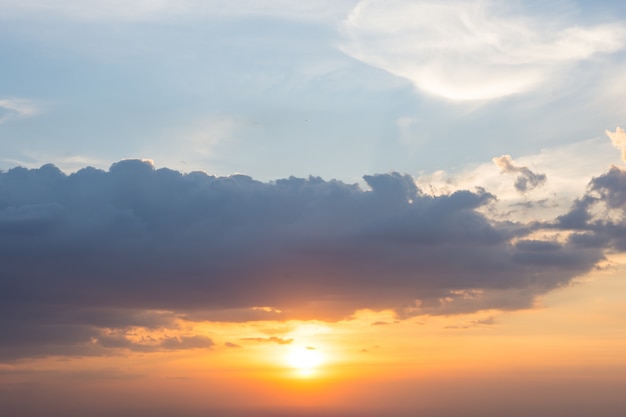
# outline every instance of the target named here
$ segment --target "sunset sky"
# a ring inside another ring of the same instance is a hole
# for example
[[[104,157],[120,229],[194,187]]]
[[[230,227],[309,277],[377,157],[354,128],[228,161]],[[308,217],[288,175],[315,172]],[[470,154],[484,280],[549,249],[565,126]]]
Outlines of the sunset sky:
[[[626,406],[626,93],[626,2],[557,0],[464,1],[378,0],[0,0],[0,406],[3,415],[25,417],[310,416],[466,417],[622,417]]]

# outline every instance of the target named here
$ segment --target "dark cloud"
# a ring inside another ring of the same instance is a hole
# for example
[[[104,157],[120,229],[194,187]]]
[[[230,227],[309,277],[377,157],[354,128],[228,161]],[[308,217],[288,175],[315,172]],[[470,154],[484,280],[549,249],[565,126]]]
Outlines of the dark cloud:
[[[225,342],[224,346],[230,348],[240,348],[241,346],[237,344],[230,342]]]
[[[0,340],[0,358],[27,346],[42,353],[84,346],[93,349],[91,340],[102,335],[102,329],[123,329],[133,326],[152,328],[173,326],[176,319],[234,321],[253,319],[341,319],[360,309],[394,309],[401,318],[419,314],[449,314],[491,309],[529,308],[536,297],[592,269],[603,256],[603,246],[593,243],[598,235],[591,229],[565,243],[535,241],[524,237],[535,226],[490,220],[478,211],[496,197],[481,189],[433,197],[422,193],[411,177],[395,173],[365,176],[369,191],[352,184],[315,178],[291,178],[264,183],[243,175],[216,177],[197,172],[183,174],[167,169],[156,169],[148,162],[129,160],[116,163],[106,172],[89,167],[67,176],[50,164],[37,169],[14,168],[0,175],[0,328],[14,336]],[[569,225],[588,228],[587,205],[569,214]],[[616,178],[596,179],[596,195],[607,187],[620,188]],[[605,195],[609,206],[624,200],[619,194]],[[189,345],[193,341],[178,339],[165,343],[169,346]]]
[[[626,172],[620,168],[613,166],[608,172],[591,180],[586,194],[575,202],[569,212],[557,219],[555,227],[563,229],[575,230],[577,233],[572,234],[569,239],[572,245],[584,248],[610,248],[621,252],[626,250]]]
[[[107,349],[126,348],[135,351],[149,351],[153,349],[148,346],[133,344],[120,333],[103,333],[103,329],[123,329],[139,327],[149,330],[164,328],[176,330],[178,326],[175,315],[169,312],[143,310],[94,308],[81,305],[59,305],[44,303],[1,302],[0,307],[0,332],[3,336],[0,340],[0,359],[11,359],[26,356],[34,357],[52,354],[64,354],[84,356],[112,354]]]
[[[501,169],[502,173],[518,174],[514,185],[516,190],[522,193],[533,189],[542,185],[546,182],[547,178],[545,174],[539,174],[532,171],[527,167],[515,165],[510,155],[504,155],[502,156],[493,158],[493,162]]]

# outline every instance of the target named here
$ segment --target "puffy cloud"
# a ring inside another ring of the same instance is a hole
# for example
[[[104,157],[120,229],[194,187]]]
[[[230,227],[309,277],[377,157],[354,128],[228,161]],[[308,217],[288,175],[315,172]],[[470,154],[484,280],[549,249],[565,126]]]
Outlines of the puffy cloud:
[[[558,18],[553,18],[548,22],[523,16],[519,10],[510,12],[500,3],[489,1],[460,1],[362,0],[353,10],[342,26],[346,39],[342,48],[345,53],[368,64],[409,80],[418,89],[434,95],[454,100],[480,100],[497,98],[534,89],[560,69],[598,54],[615,52],[623,48],[626,31],[621,24],[606,24],[586,27],[558,25]]]
[[[626,251],[626,171],[614,166],[607,173],[592,179],[588,187],[588,192],[574,203],[570,211],[566,214],[558,217],[555,226],[559,228],[574,230],[578,232],[570,236],[570,241],[577,246],[584,247],[609,248],[619,251]]]
[[[528,167],[515,165],[510,155],[504,155],[502,156],[493,158],[493,162],[500,168],[502,173],[519,174],[514,185],[517,191],[523,193],[533,189],[542,185],[546,182],[546,175],[533,172]]]
[[[86,168],[67,176],[51,164],[37,169],[15,168],[0,174],[0,329],[5,336],[0,343],[0,358],[64,352],[95,353],[105,345],[138,350],[136,343],[125,347],[122,339],[102,339],[107,328],[123,333],[128,327],[174,328],[178,319],[236,321],[244,319],[341,319],[360,309],[394,309],[400,318],[420,314],[450,314],[492,309],[515,309],[531,307],[536,296],[563,285],[594,267],[603,256],[603,245],[583,245],[573,240],[564,243],[536,240],[526,237],[537,225],[492,221],[479,212],[495,198],[481,189],[434,196],[423,194],[410,176],[395,173],[364,176],[369,190],[334,180],[290,178],[264,183],[245,176],[215,177],[199,172],[185,174],[164,168],[156,169],[150,161],[128,160],[113,164],[108,171]],[[181,348],[210,342],[178,336],[158,348]],[[598,178],[596,192],[613,184],[614,180]],[[611,204],[618,204],[619,194],[611,194]]]
[[[611,139],[613,145],[622,152],[621,156],[623,161],[626,163],[626,134],[622,128],[617,127],[615,133],[608,130],[606,132],[607,136]]]

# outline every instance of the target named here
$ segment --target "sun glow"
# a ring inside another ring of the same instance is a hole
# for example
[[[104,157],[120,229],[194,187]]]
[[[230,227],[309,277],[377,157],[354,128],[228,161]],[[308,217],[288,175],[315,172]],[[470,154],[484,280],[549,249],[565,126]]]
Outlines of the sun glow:
[[[312,376],[315,372],[324,361],[324,357],[319,351],[312,347],[305,347],[299,346],[292,349],[287,357],[287,363],[297,371],[298,375],[303,376]]]

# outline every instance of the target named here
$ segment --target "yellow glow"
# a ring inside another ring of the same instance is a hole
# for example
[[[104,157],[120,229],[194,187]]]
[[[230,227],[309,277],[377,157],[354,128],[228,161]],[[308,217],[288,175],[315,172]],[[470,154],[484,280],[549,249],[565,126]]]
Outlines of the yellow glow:
[[[292,348],[287,357],[288,364],[297,371],[300,376],[310,376],[314,374],[316,369],[324,362],[324,357],[319,351],[312,347],[307,347],[297,346]]]

